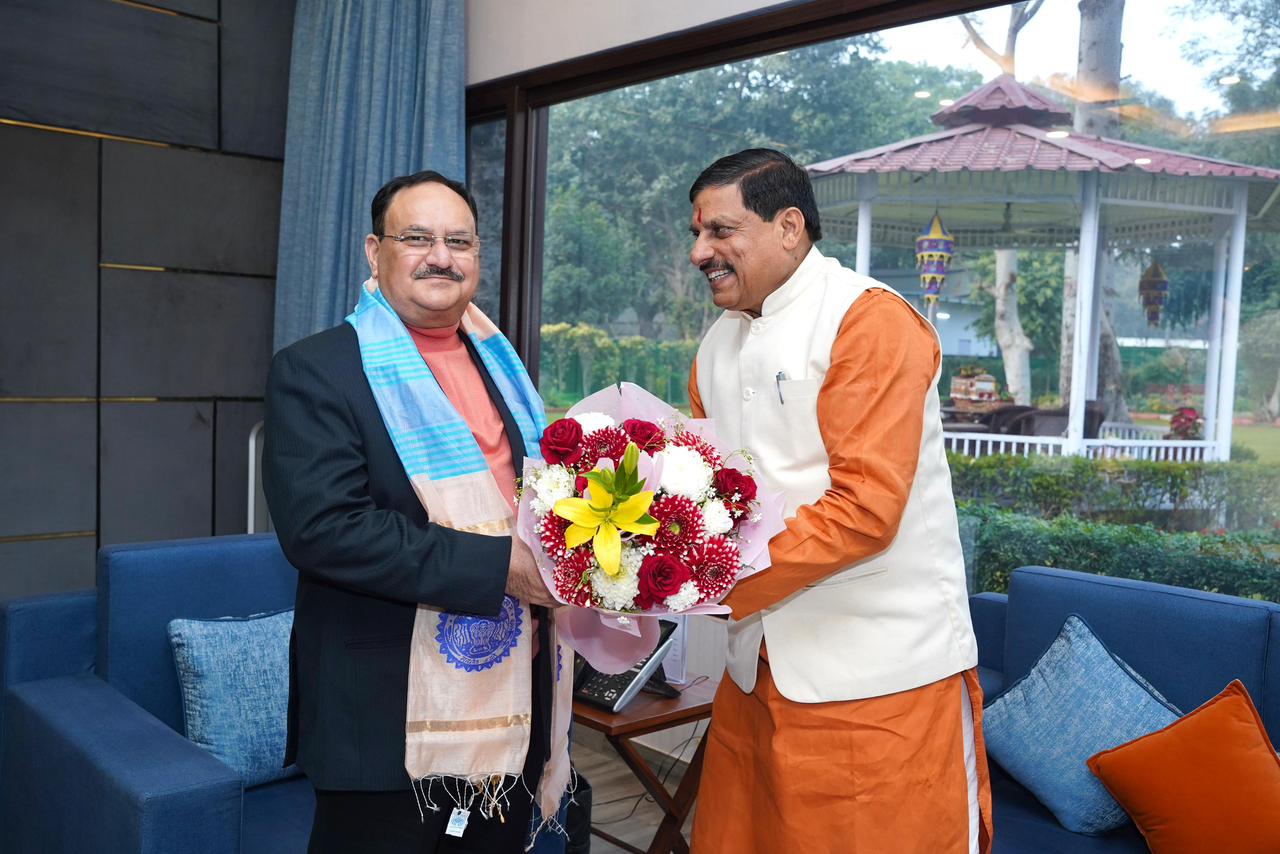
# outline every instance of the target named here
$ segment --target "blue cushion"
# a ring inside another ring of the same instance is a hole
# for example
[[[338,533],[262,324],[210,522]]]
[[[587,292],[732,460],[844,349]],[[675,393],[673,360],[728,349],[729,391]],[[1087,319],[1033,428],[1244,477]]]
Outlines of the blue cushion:
[[[174,617],[211,619],[229,615],[243,616],[288,608],[294,604],[298,575],[286,559],[274,534],[213,537],[104,547],[99,553],[97,582],[98,600],[96,673],[112,686],[178,732],[183,732],[183,712],[171,648],[166,636],[166,625]]]
[[[289,641],[293,619],[293,610],[268,615],[210,620],[174,619],[167,625],[181,692],[187,737],[239,773],[248,787],[298,773],[295,766],[281,767],[285,751],[288,699]]]
[[[1068,616],[1055,640],[1026,674],[987,706],[983,722],[988,754],[1051,810],[1063,826],[1072,832],[1097,834],[1122,826],[1129,818],[1085,765],[1089,756],[1162,728],[1178,719],[1178,710],[1122,661],[1113,656],[1078,615]]]
[[[1114,654],[1124,660],[1180,709],[1194,709],[1217,694],[1233,679],[1241,679],[1253,698],[1263,697],[1259,709],[1265,721],[1280,720],[1280,708],[1273,716],[1267,695],[1267,652],[1273,615],[1280,610],[1276,604],[1146,582],[1043,567],[1023,567],[1011,573],[1003,663],[1006,685],[1025,675],[1040,652],[1052,642],[1069,614],[1081,615]],[[1280,731],[1272,730],[1272,738],[1280,744]]]

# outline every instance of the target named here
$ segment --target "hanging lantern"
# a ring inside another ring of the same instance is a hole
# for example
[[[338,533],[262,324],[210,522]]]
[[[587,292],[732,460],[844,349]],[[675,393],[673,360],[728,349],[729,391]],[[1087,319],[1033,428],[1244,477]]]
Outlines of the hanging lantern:
[[[953,235],[945,229],[938,213],[934,213],[928,228],[917,237],[915,243],[917,263],[926,303],[931,306],[936,303],[945,280],[954,251],[955,241]]]
[[[1162,309],[1167,299],[1169,281],[1159,263],[1153,260],[1151,264],[1143,273],[1139,282],[1139,295],[1147,317],[1148,324],[1153,327],[1159,326]]]

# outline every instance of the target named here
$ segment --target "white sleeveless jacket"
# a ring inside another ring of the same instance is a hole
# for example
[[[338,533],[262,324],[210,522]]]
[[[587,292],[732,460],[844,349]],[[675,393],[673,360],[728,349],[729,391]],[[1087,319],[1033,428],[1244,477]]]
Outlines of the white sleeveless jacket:
[[[727,672],[745,693],[754,689],[761,639],[767,639],[771,672],[780,693],[792,701],[810,703],[880,696],[922,686],[977,665],[977,649],[971,623],[951,480],[945,456],[936,375],[922,407],[923,430],[918,465],[896,536],[888,548],[837,573],[740,622],[730,622]],[[815,503],[831,485],[827,456],[817,420],[817,400],[841,321],[867,288],[892,289],[826,258],[814,247],[788,281],[766,299],[759,319],[734,311],[725,312],[705,335],[696,358],[698,390],[707,416],[715,420],[717,434],[727,447],[750,450],[761,482],[786,495],[785,514],[791,518],[800,505]]]

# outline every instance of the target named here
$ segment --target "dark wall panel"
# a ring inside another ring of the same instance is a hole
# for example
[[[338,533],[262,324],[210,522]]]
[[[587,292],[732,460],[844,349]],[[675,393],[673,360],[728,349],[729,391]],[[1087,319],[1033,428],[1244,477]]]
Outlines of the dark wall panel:
[[[98,141],[89,138],[0,125],[0,231],[6,248],[0,254],[0,396],[92,396],[96,394],[97,340]]]
[[[275,275],[282,167],[280,163],[217,154],[103,141],[102,260],[106,262],[167,267],[214,272]]]
[[[218,36],[216,23],[149,11],[125,4],[90,0],[8,0],[0,5],[0,113],[6,117],[60,126],[210,148],[218,147]]]
[[[0,537],[21,535],[95,530],[96,523],[96,406],[92,403],[4,403],[0,405],[0,519]]]
[[[222,147],[224,151],[283,158],[294,5],[293,0],[222,0],[221,43],[221,97]]]
[[[95,541],[93,536],[85,537],[0,543],[0,600],[89,588],[95,586]]]
[[[218,397],[262,397],[271,354],[274,283],[271,279],[115,270],[102,270],[102,387],[104,396]]]
[[[212,519],[213,406],[211,402],[103,403],[101,419],[100,541],[104,544],[211,535]]]
[[[247,533],[248,527],[247,516],[249,475],[248,470],[248,443],[251,430],[263,417],[263,404],[254,402],[240,402],[220,401],[216,403],[215,484],[215,534]]]

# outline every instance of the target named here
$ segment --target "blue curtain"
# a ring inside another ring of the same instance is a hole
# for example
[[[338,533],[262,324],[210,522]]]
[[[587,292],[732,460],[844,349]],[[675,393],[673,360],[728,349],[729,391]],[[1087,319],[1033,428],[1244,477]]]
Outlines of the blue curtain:
[[[376,190],[390,178],[428,168],[465,181],[465,0],[307,0],[297,5],[293,39],[275,307],[274,343],[277,350],[305,336],[339,323],[354,305],[360,283],[369,275],[362,240],[370,230],[369,205]]]

